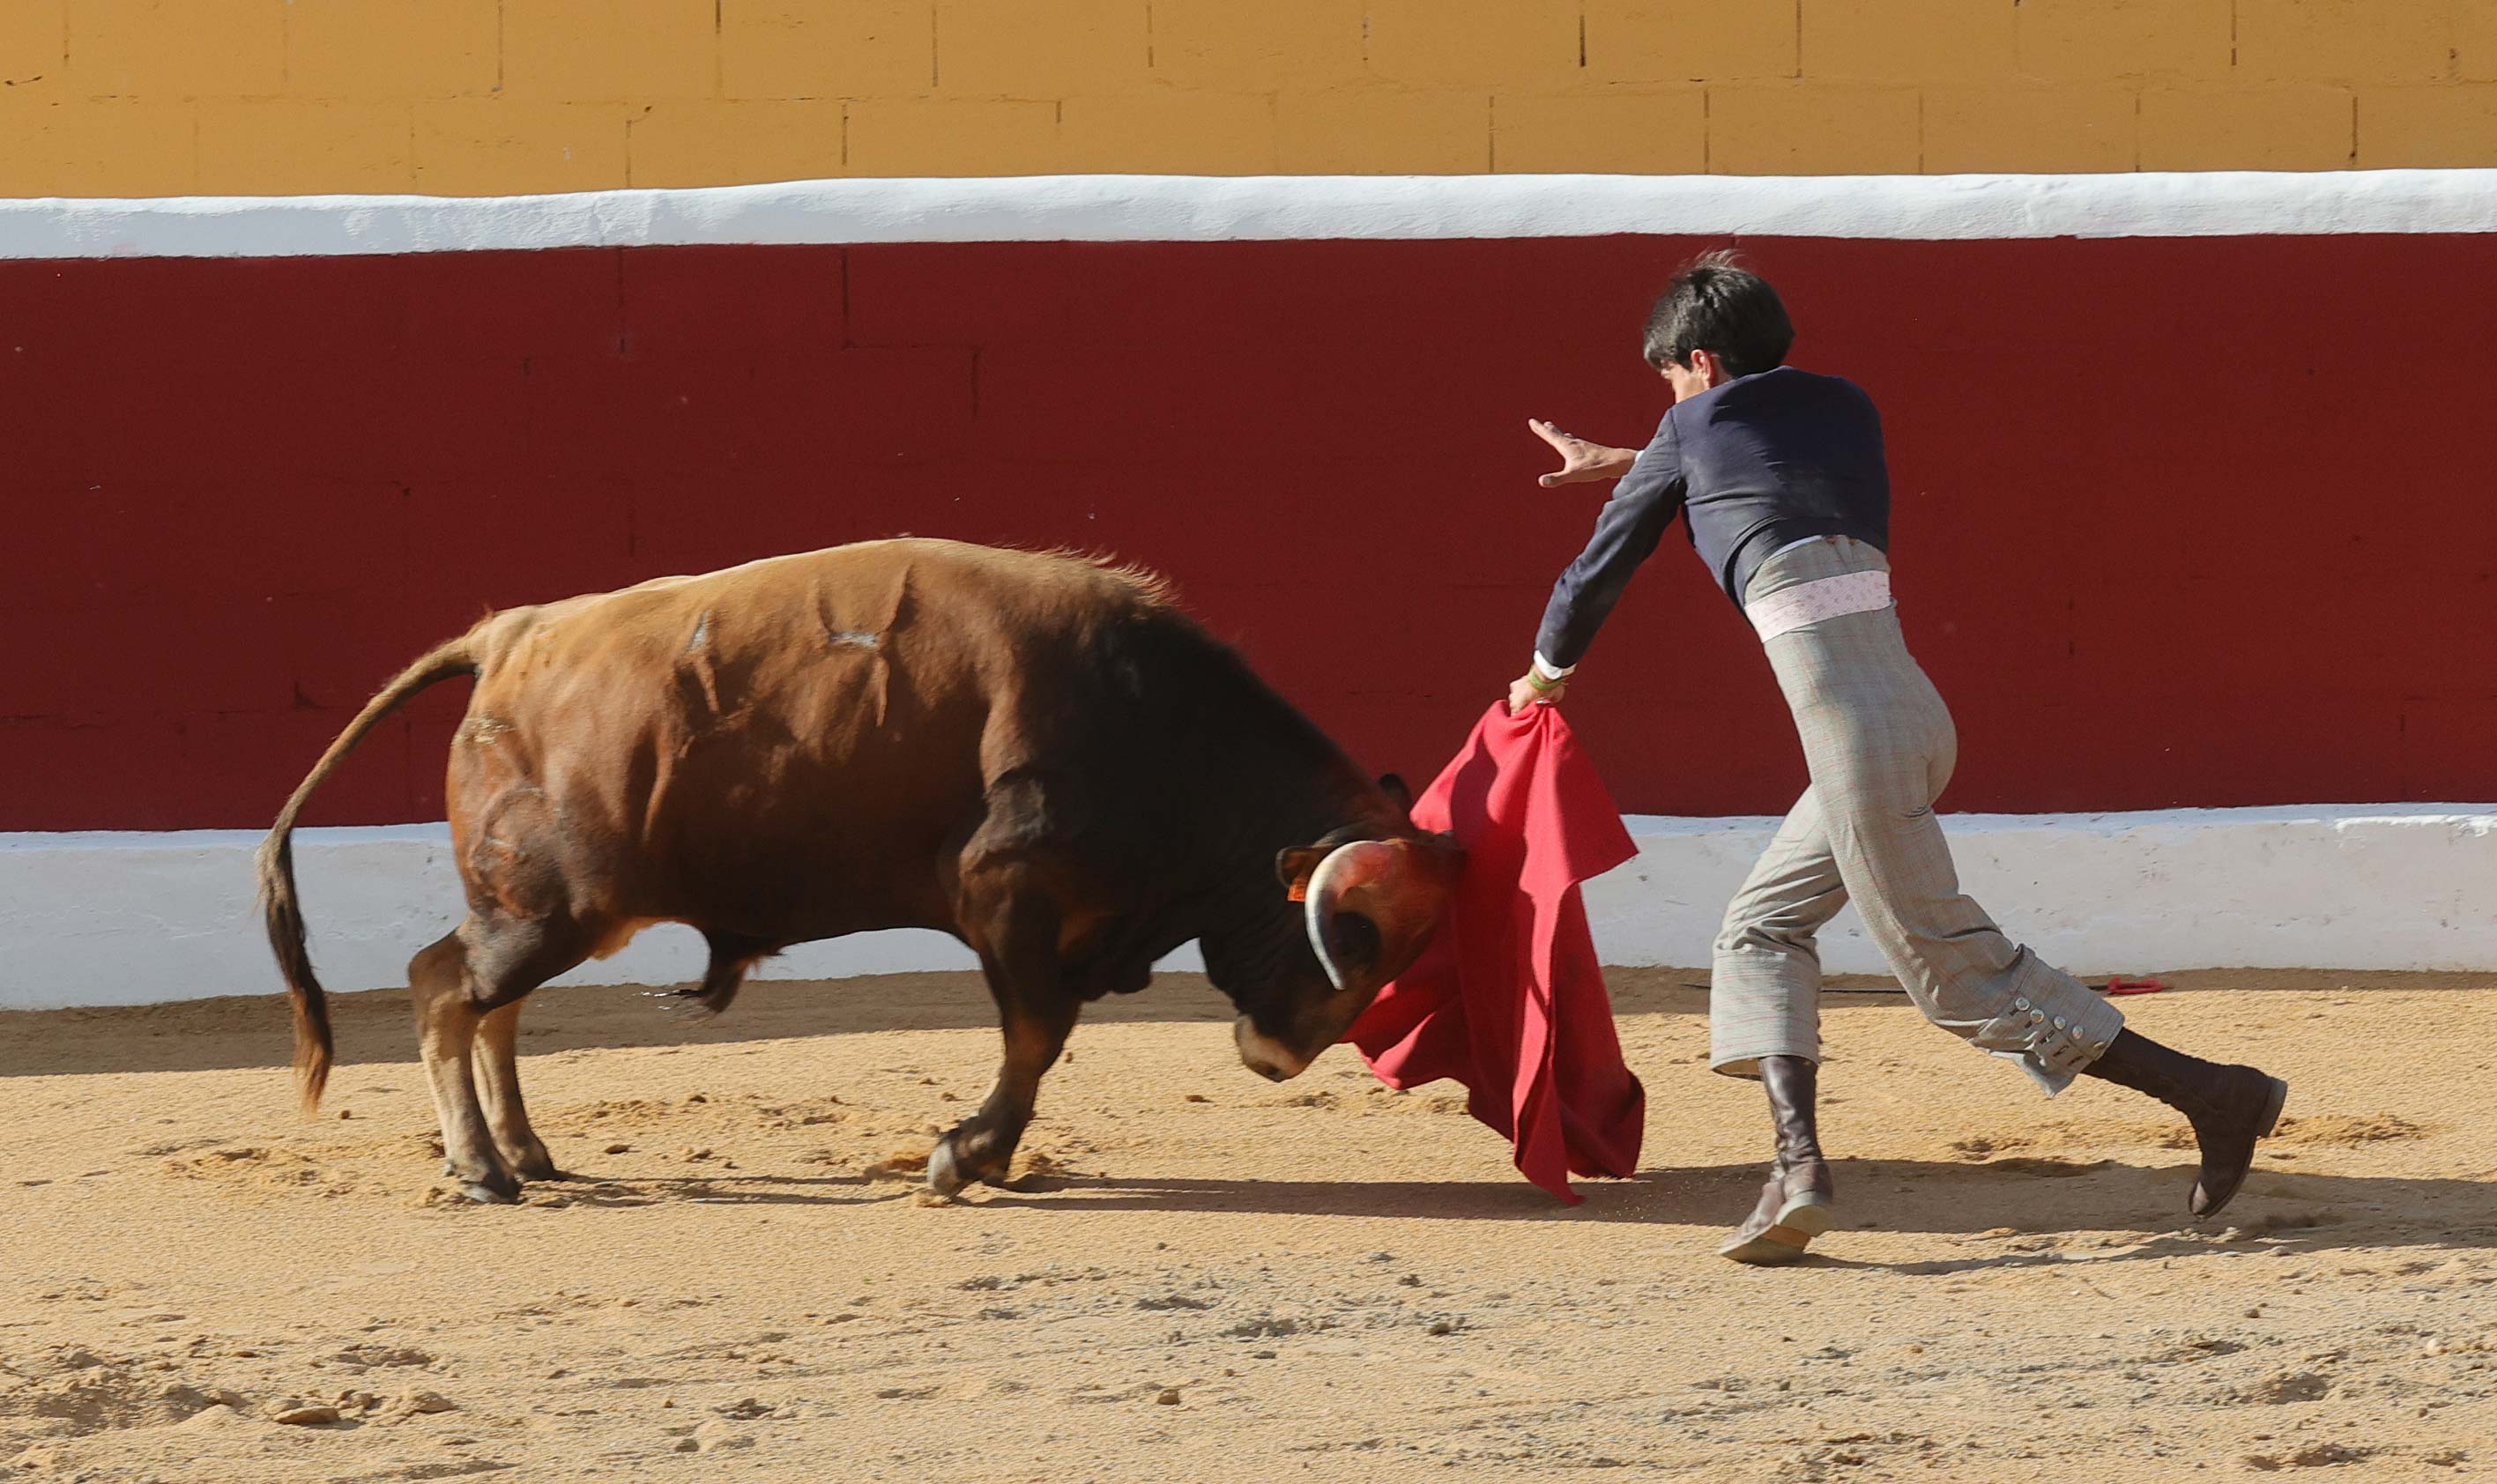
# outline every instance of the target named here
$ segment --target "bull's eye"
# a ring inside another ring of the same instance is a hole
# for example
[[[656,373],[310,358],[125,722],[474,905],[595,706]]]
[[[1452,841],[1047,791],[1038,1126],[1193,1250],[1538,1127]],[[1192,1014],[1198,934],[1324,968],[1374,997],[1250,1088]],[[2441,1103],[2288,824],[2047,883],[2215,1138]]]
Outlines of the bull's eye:
[[[1329,929],[1329,947],[1339,963],[1348,965],[1360,965],[1375,963],[1379,955],[1381,938],[1378,929],[1369,918],[1351,911],[1339,911],[1333,915]]]

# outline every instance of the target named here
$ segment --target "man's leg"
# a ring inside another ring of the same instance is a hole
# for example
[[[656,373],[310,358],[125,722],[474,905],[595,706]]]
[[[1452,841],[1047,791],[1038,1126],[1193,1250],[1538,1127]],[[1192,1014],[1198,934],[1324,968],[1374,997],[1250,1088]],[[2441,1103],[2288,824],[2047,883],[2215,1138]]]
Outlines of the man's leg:
[[[2012,1059],[2051,1097],[2084,1072],[2143,1091],[2186,1114],[2201,1145],[2202,1168],[2189,1207],[2197,1216],[2214,1215],[2235,1193],[2250,1166],[2256,1140],[2271,1131],[2287,1086],[2251,1067],[2219,1065],[2175,1053],[2126,1027],[2120,1010],[2007,937],[1960,888],[1943,833],[1929,805],[1946,773],[1951,749],[1946,713],[1938,763],[1920,787],[1912,774],[1861,747],[1814,764],[1837,867],[1872,936],[1918,1007],[1936,1024],[1996,1056]]]
[[[1791,1262],[1801,1257],[1810,1239],[1829,1228],[1834,1186],[1817,1133],[1819,971],[1816,934],[1847,901],[1814,793],[1808,789],[1788,815],[1726,912],[1715,948],[1711,991],[1712,1066],[1721,1073],[1760,1078],[1768,1095],[1777,1141],[1776,1160],[1754,1212],[1720,1249],[1722,1255],[1754,1265]]]
[[[1759,1059],[1775,1056],[1796,1057],[1817,1063],[1820,1055],[1818,1021],[1820,975],[1816,934],[1847,902],[1816,791],[1807,789],[1791,809],[1727,908],[1714,946],[1710,1004],[1713,1069],[1731,1076],[1759,1076]]]
[[[1979,904],[1962,893],[1947,844],[1933,809],[1923,763],[1857,754],[1817,771],[1828,814],[1833,857],[1868,932],[1909,995],[1930,1021],[1991,1054],[2013,1061],[2049,1096],[2061,1090],[2122,1030],[2124,1015],[2114,1005],[2006,936]]]

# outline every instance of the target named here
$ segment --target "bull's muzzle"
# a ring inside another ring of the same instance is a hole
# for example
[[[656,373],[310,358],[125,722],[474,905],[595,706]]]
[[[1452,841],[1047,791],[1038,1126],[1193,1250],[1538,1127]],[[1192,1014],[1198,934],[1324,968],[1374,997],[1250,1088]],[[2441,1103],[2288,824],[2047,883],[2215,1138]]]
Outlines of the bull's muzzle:
[[[1257,1030],[1249,1016],[1242,1015],[1235,1019],[1235,1039],[1243,1064],[1262,1077],[1277,1083],[1288,1081],[1307,1069],[1315,1056],[1305,1056]]]

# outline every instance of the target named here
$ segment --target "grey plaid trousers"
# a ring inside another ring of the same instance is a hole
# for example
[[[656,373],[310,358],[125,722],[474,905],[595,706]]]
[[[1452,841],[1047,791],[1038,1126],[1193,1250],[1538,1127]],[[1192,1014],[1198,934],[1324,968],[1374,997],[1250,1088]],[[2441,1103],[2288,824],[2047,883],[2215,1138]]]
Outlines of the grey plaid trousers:
[[[1894,608],[1821,619],[1766,641],[1765,647],[1798,728],[1812,780],[1729,906],[1714,950],[1711,1000],[1712,1066],[1728,1075],[1756,1076],[1759,1057],[1784,1054],[1819,1060],[1817,931],[1851,899],[1871,937],[1916,1006],[1935,1024],[1993,1055],[2016,1061],[2050,1097],[2069,1084],[2122,1029],[2123,1014],[2074,979],[2008,940],[1978,904],[1962,893],[1934,806],[1956,763],[1956,732],[1944,701],[1907,649]],[[1878,548],[1844,537],[1818,540],[1772,556],[1754,573],[1746,601],[1826,577],[1888,567]]]

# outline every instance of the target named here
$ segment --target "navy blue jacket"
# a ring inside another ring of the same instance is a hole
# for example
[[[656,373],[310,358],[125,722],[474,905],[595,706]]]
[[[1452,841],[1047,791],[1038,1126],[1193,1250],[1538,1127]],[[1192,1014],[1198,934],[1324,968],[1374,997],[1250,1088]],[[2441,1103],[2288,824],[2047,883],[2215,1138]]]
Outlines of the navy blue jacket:
[[[1868,395],[1849,381],[1783,366],[1729,381],[1674,405],[1600,513],[1593,538],[1557,583],[1542,621],[1536,650],[1551,666],[1575,666],[1634,574],[1678,514],[1687,515],[1690,539],[1737,607],[1759,562],[1781,547],[1815,536],[1847,534],[1887,552],[1889,492],[1879,414]]]

